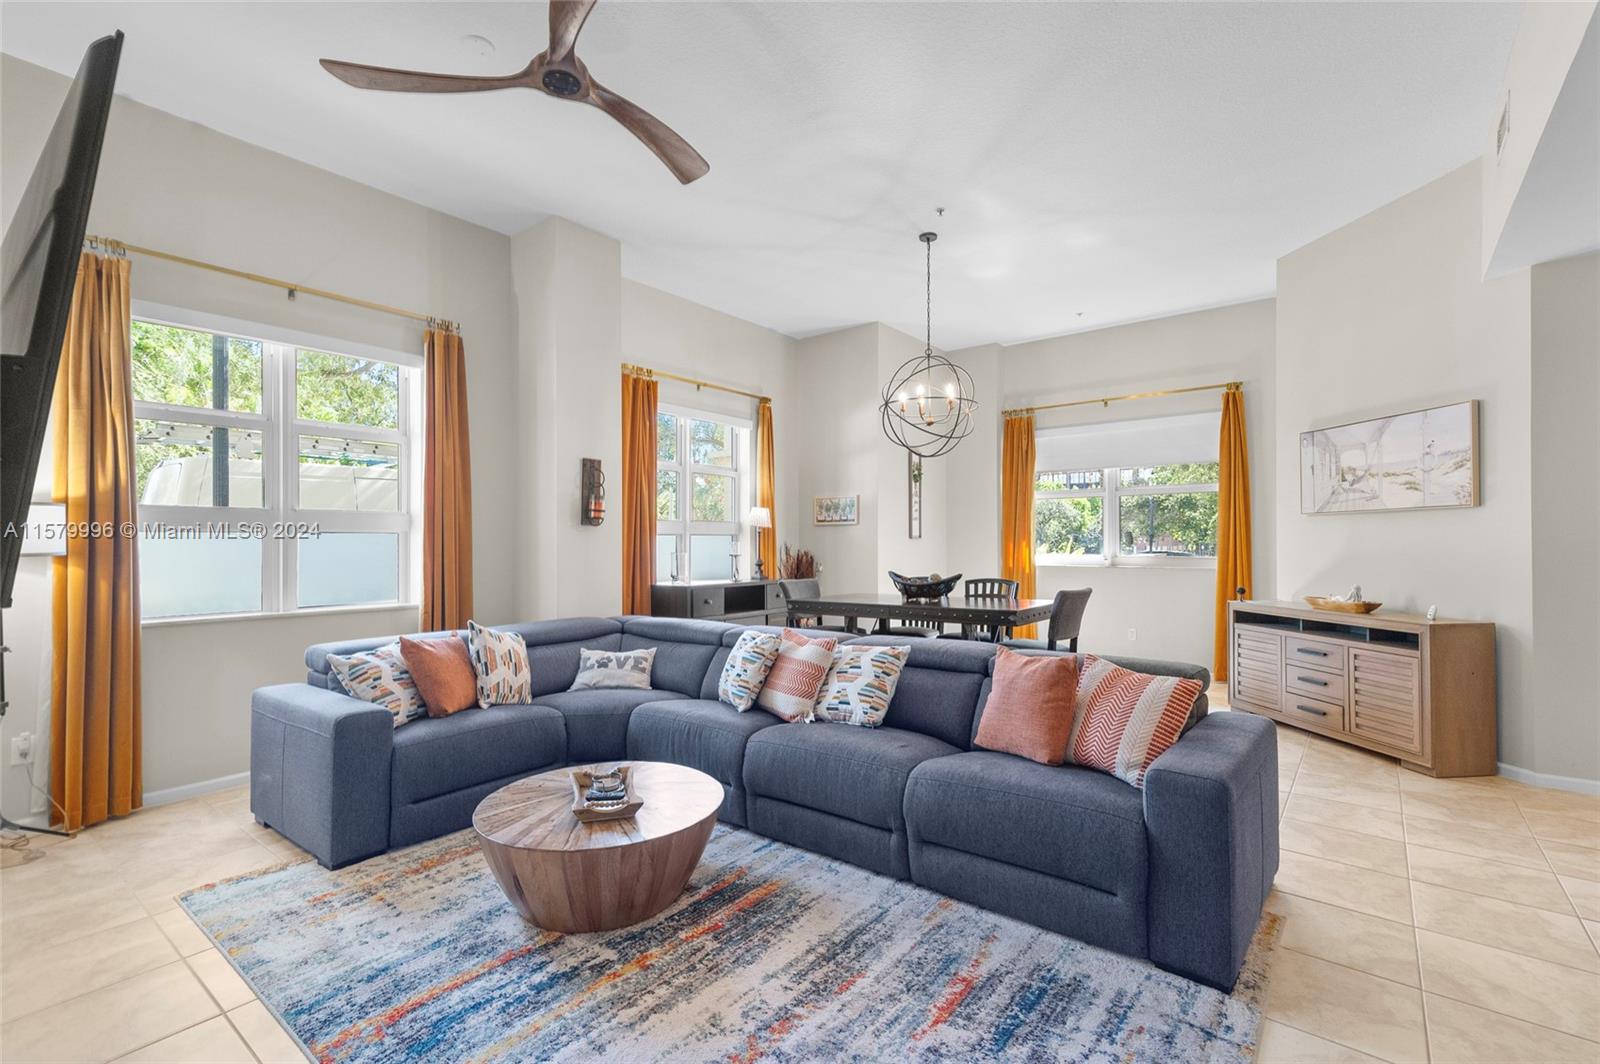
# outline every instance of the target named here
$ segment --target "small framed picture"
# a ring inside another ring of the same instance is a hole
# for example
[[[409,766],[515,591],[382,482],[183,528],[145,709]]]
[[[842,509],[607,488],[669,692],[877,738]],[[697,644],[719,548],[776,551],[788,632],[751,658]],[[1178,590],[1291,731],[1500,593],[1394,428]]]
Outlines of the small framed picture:
[[[848,496],[814,496],[813,513],[813,523],[818,526],[855,525],[859,523],[859,494]]]

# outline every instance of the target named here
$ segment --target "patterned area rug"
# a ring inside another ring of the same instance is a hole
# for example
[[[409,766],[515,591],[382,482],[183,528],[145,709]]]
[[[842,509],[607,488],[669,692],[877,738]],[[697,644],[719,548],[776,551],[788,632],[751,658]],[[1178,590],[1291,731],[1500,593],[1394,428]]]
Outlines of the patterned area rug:
[[[181,902],[313,1057],[325,1061],[834,1061],[862,1059],[1140,1061],[1246,1061],[1254,1055],[1265,969],[1277,929],[1276,917],[1263,923],[1235,992],[1228,996],[1133,960],[743,831],[719,826],[686,893],[674,906],[645,924],[601,934],[559,935],[524,924],[501,895],[469,830],[331,873],[310,861],[200,887]]]

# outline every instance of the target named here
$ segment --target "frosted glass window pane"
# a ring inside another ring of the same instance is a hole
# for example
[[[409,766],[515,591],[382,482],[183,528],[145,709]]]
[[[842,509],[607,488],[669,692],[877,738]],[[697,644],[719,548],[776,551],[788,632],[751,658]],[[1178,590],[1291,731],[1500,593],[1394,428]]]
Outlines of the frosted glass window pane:
[[[733,566],[730,554],[735,537],[725,535],[719,536],[695,535],[690,537],[690,575],[692,580],[726,580],[732,578]]]
[[[676,556],[678,537],[674,535],[657,535],[656,540],[654,581],[661,583],[671,582],[678,579]]]
[[[326,533],[306,538],[298,542],[299,560],[297,602],[300,607],[351,605],[399,601],[398,536],[393,533]]]
[[[141,615],[146,619],[166,617],[255,612],[261,609],[263,541],[255,538],[232,539],[216,538],[168,538],[142,537],[139,547]]]

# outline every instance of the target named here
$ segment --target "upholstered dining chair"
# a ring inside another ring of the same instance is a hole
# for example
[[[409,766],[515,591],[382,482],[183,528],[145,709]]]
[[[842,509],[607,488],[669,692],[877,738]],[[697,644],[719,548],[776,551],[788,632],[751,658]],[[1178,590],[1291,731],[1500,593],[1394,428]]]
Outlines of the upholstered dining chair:
[[[816,599],[821,597],[820,582],[815,579],[792,579],[778,581],[780,595],[786,603],[794,599]],[[810,630],[838,632],[854,635],[864,634],[861,629],[847,626],[843,624],[831,625],[823,623],[827,619],[819,615],[800,615],[797,620],[813,619],[816,624],[805,626]]]
[[[1048,622],[1046,640],[1006,639],[1003,645],[1014,648],[1027,648],[1056,650],[1063,642],[1068,651],[1077,653],[1079,635],[1087,603],[1092,593],[1092,588],[1060,590],[1054,596],[1051,615]]]

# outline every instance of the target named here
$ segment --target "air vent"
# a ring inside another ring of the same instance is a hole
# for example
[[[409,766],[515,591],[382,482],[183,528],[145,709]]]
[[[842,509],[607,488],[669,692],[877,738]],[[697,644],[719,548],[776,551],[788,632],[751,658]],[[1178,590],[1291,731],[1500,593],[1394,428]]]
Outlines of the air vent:
[[[1510,124],[1510,102],[1508,93],[1498,124],[1496,135],[1496,152],[1497,158],[1503,154],[1504,146],[1508,136]]]

